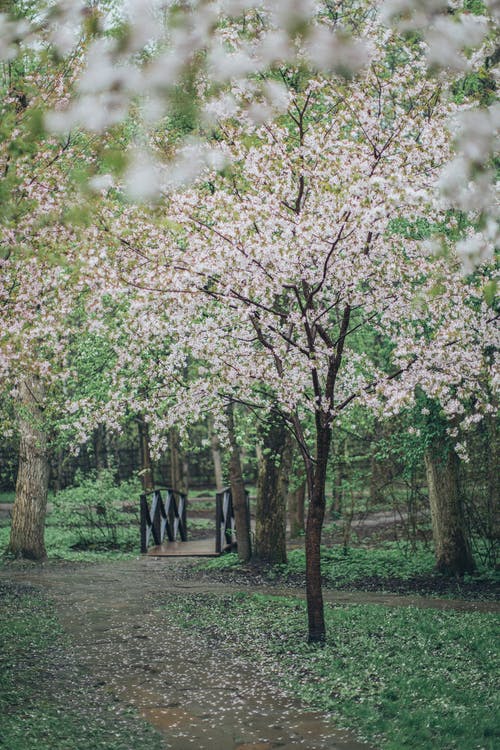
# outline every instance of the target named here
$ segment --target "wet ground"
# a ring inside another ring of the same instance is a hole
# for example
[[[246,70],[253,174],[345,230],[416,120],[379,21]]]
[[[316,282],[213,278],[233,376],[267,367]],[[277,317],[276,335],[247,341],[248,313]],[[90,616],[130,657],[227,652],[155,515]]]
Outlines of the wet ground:
[[[369,746],[356,740],[354,736],[335,728],[334,718],[305,709],[300,703],[279,691],[266,674],[240,659],[230,632],[226,644],[217,644],[217,650],[209,650],[196,632],[180,628],[165,616],[164,605],[172,594],[229,592],[234,587],[217,584],[210,585],[184,581],[182,572],[189,563],[162,559],[140,558],[132,561],[83,566],[51,563],[40,566],[11,566],[0,571],[0,579],[40,587],[54,602],[60,622],[71,638],[76,668],[91,676],[91,683],[121,704],[133,706],[150,722],[165,734],[165,748],[176,750],[271,750],[276,747],[285,750],[369,750]]]
[[[223,580],[211,580],[195,569],[196,561],[142,557],[122,562],[84,565],[52,562],[41,565],[12,565],[0,570],[0,580],[40,587],[54,602],[60,622],[71,638],[76,669],[91,677],[91,683],[123,706],[131,705],[165,735],[165,748],[176,750],[271,750],[276,747],[285,750],[368,750],[369,746],[335,727],[335,718],[308,710],[278,690],[271,676],[240,658],[232,633],[227,633],[227,642],[209,647],[196,630],[181,629],[165,609],[172,595],[225,594],[243,590],[276,595],[304,595],[304,588],[271,586],[257,575],[246,577],[244,584],[225,570]],[[335,603],[378,603],[391,606],[414,606],[465,611],[500,611],[499,602],[443,599],[359,591],[324,591],[325,600]]]

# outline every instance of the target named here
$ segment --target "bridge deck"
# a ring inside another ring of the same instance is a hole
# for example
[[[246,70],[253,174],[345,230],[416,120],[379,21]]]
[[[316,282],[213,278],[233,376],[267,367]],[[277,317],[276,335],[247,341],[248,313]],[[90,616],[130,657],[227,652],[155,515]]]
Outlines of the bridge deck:
[[[215,557],[220,556],[215,551],[215,537],[189,542],[166,542],[160,545],[148,548],[147,556],[166,557]]]

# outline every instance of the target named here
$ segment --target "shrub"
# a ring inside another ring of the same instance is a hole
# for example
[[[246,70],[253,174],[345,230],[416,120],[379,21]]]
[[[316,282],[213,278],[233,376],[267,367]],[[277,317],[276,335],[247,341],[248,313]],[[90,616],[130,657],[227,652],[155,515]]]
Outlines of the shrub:
[[[107,469],[85,475],[77,475],[75,485],[58,492],[54,497],[54,511],[52,519],[60,527],[71,530],[76,535],[76,542],[71,546],[75,549],[128,549],[134,542],[127,533],[131,518],[124,516],[123,505],[139,497],[141,491],[139,482],[135,479],[116,485],[112,471]],[[138,528],[138,501],[132,518],[135,528]]]

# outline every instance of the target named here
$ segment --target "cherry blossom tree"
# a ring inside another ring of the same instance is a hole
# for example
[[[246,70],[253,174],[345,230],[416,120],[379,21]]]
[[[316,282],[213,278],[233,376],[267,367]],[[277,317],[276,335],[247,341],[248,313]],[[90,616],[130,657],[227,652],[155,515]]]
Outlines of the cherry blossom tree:
[[[442,243],[454,220],[434,191],[437,174],[452,154],[445,121],[458,108],[444,95],[438,82],[427,79],[421,45],[404,41],[376,24],[367,24],[365,33],[372,47],[372,66],[349,82],[333,77],[301,78],[299,71],[280,71],[288,93],[282,116],[258,126],[245,107],[227,116],[224,99],[219,105],[218,151],[226,169],[205,174],[189,189],[172,186],[163,203],[153,210],[157,220],[131,209],[120,213],[112,233],[119,238],[116,258],[124,283],[135,290],[134,326],[142,319],[140,344],[168,335],[171,347],[161,363],[162,380],[148,404],[164,415],[157,423],[160,431],[173,422],[199,418],[206,410],[222,416],[226,401],[238,401],[260,411],[279,413],[300,446],[306,473],[309,502],[306,539],[309,640],[325,639],[320,570],[320,541],[325,508],[325,481],[331,438],[337,416],[355,401],[390,415],[412,401],[417,385],[452,408],[453,400],[474,397],[478,416],[489,408],[477,379],[492,366],[483,354],[491,341],[491,313],[478,290],[472,292],[452,256],[435,259],[414,231],[419,222],[441,234]],[[385,369],[360,346],[362,331],[371,330],[390,342],[392,361]],[[189,382],[179,377],[179,366],[191,361]],[[198,146],[188,146],[183,158],[197,160]],[[129,360],[138,356],[137,348],[128,346],[121,356]],[[247,93],[236,88],[232,95],[244,101]]]
[[[401,37],[382,25],[372,4],[312,4],[284,1],[274,4],[237,2],[168,4],[168,25],[159,24],[160,4],[150,17],[138,3],[130,3],[127,18],[118,10],[113,23],[122,33],[108,33],[110,15],[72,2],[56,4],[29,24],[2,17],[2,52],[8,59],[43,33],[65,56],[81,42],[82,28],[93,38],[71,102],[62,97],[48,123],[58,133],[81,124],[96,133],[124,120],[138,101],[145,126],[127,171],[128,196],[161,200],[148,211],[102,201],[102,221],[89,230],[93,240],[83,254],[96,291],[86,308],[98,327],[104,286],[114,297],[129,293],[126,326],[114,340],[117,356],[111,397],[99,415],[115,425],[126,408],[148,415],[158,446],[169,428],[212,413],[222,430],[228,402],[240,402],[266,414],[279,414],[297,442],[304,462],[309,499],[307,527],[307,592],[310,641],[325,640],[320,571],[320,541],[325,508],[326,466],[336,417],[356,401],[390,415],[412,400],[417,386],[449,408],[473,396],[478,417],[489,408],[478,375],[491,378],[491,363],[483,354],[491,342],[491,311],[459,271],[455,249],[446,239],[454,217],[434,190],[442,169],[453,161],[453,148],[445,123],[467,114],[448,100],[442,78],[426,75],[435,45]],[[492,140],[488,131],[466,157],[464,173],[478,201],[460,204],[485,220],[487,251],[476,253],[481,262],[488,255],[492,241],[487,217],[495,214],[472,178],[487,185]],[[198,130],[203,138],[174,144],[157,125],[186,84],[200,99]],[[444,26],[442,9],[432,3],[415,9],[414,28],[420,29],[431,16],[431,31],[438,29],[449,48],[456,29],[463,30],[454,49],[461,65],[475,63],[461,53],[469,38],[480,45],[487,24],[468,27],[460,13]],[[391,341],[391,366],[383,367],[362,348],[361,333],[368,329]],[[432,229],[449,255],[434,258],[412,230],[420,220]],[[85,404],[75,404],[82,437],[94,418]],[[404,20],[416,7],[390,7],[389,15]],[[92,184],[105,193],[111,179],[105,173]]]
[[[44,527],[49,477],[49,452],[56,421],[65,401],[65,384],[71,373],[64,352],[79,326],[76,312],[90,284],[82,269],[88,246],[97,253],[97,232],[86,226],[87,216],[81,207],[81,197],[72,176],[77,165],[83,170],[91,164],[87,140],[75,134],[62,138],[46,135],[41,125],[42,111],[53,102],[64,99],[71,79],[65,64],[50,63],[43,50],[16,60],[3,70],[0,143],[2,210],[0,222],[0,380],[6,403],[15,403],[20,444],[18,473],[9,547],[11,554],[39,559],[45,556]]]

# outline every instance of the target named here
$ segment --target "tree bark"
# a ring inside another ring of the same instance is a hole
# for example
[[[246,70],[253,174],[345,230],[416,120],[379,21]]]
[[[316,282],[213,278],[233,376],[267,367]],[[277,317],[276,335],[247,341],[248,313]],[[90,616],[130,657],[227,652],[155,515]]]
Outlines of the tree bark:
[[[496,415],[488,415],[484,421],[487,437],[486,461],[487,469],[486,527],[488,537],[493,540],[500,540],[500,506],[498,502],[498,492],[499,458],[500,456]]]
[[[380,460],[376,456],[379,442],[382,436],[382,429],[379,421],[375,419],[370,449],[370,460],[369,503],[372,508],[381,502],[382,498],[380,489],[383,483],[383,472]]]
[[[169,434],[170,462],[170,477],[172,489],[178,492],[187,493],[189,482],[189,470],[187,460],[181,448],[178,430],[175,427],[170,429]]]
[[[331,513],[334,518],[339,517],[342,513],[344,505],[344,468],[348,454],[348,444],[347,437],[337,441],[332,440],[333,456],[335,461],[333,469],[333,477],[332,498]]]
[[[450,446],[446,446],[444,452],[440,445],[434,443],[425,456],[425,461],[436,561],[436,569],[442,574],[452,576],[461,576],[474,570],[474,564],[465,523],[459,478],[459,458]]]
[[[10,555],[36,560],[44,560],[47,556],[44,541],[44,534],[49,478],[49,463],[48,438],[43,426],[43,409],[41,405],[44,395],[43,386],[35,377],[24,379],[20,386],[19,409],[19,429],[20,433],[19,456],[19,464],[9,544],[7,550]]]
[[[236,438],[234,426],[234,408],[232,402],[227,409],[228,430],[230,445],[230,453],[229,472],[233,503],[237,541],[238,557],[243,562],[250,561],[252,554],[250,527],[250,519],[246,501],[244,482],[241,463],[240,450]]]
[[[224,488],[223,480],[222,460],[219,440],[214,428],[213,420],[209,417],[209,429],[212,457],[214,468],[214,474],[216,487],[216,491],[219,492]]]
[[[108,466],[107,446],[106,437],[106,426],[100,423],[94,431],[93,438],[93,442],[95,461],[95,467],[98,473],[109,467]]]
[[[306,485],[305,481],[301,481],[297,488],[288,494],[287,505],[288,503],[288,515],[290,527],[290,537],[294,539],[304,532],[305,524],[305,503]]]
[[[271,412],[261,431],[262,439],[262,448],[258,471],[256,517],[255,556],[259,561],[271,564],[286,563],[286,497],[291,466],[291,444],[288,438],[289,433],[282,418],[278,415]]]
[[[137,419],[140,454],[140,473],[141,481],[144,492],[149,493],[154,489],[154,471],[151,456],[149,433],[149,427],[143,415],[139,414]]]
[[[308,642],[313,643],[324,643],[326,639],[326,632],[322,591],[320,548],[322,530],[325,513],[326,500],[325,496],[326,476],[331,436],[331,428],[321,424],[321,418],[318,414],[316,432],[316,453],[314,466],[310,460],[306,460],[306,471],[308,478],[309,504],[307,519],[305,548],[306,554],[306,591],[308,615]]]

